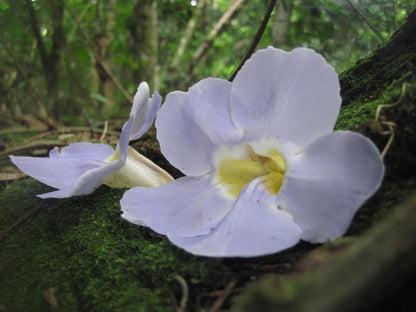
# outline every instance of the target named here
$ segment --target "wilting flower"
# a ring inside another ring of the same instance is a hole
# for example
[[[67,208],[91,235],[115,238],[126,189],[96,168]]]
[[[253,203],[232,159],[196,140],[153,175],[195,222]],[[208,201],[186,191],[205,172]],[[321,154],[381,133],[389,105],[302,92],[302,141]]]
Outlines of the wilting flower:
[[[102,184],[106,184],[112,187],[157,186],[172,180],[168,174],[128,145],[130,140],[138,139],[149,129],[160,106],[161,98],[157,92],[153,93],[153,98],[149,100],[149,86],[144,82],[139,85],[135,96],[129,119],[123,126],[118,145],[115,150],[107,144],[81,142],[68,145],[60,150],[56,147],[49,152],[49,157],[26,157],[10,156],[11,161],[23,172],[45,184],[58,189],[59,190],[39,195],[42,199],[51,197],[62,198],[89,194]]]
[[[156,188],[145,189],[140,187],[127,190],[121,201],[122,217],[133,223],[147,226],[168,237],[171,242],[193,254],[211,256],[258,256],[277,252],[296,244],[300,239],[311,242],[321,242],[338,237],[345,233],[356,211],[380,186],[384,171],[382,160],[376,146],[361,134],[345,131],[332,132],[339,112],[341,102],[338,78],[334,70],[322,57],[309,49],[299,48],[288,53],[271,47],[257,52],[245,64],[232,83],[221,79],[205,78],[185,92],[173,92],[169,94],[156,119],[157,135],[162,152],[169,161],[187,176]]]

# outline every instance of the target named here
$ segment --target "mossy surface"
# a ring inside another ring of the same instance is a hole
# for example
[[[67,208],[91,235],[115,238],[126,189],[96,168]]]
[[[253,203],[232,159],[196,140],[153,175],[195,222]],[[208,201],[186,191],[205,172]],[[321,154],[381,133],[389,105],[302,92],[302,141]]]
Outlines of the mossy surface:
[[[379,123],[386,121],[393,122],[396,126],[393,141],[384,158],[385,170],[385,176],[382,186],[378,191],[357,213],[348,233],[353,234],[358,234],[383,217],[412,191],[416,189],[416,114],[416,86],[413,73],[405,72],[402,78],[395,80],[389,85],[384,86],[384,91],[377,99],[365,100],[360,96],[342,108],[334,130],[350,130],[359,132],[370,138],[378,147],[380,151],[383,151],[391,135],[382,132],[388,130],[386,126]],[[381,111],[377,122],[375,118],[377,109],[381,105],[391,105],[396,104],[390,107],[386,106]],[[406,87],[403,92],[404,83]]]
[[[45,291],[56,287],[55,295],[60,311],[172,311],[173,307],[170,297],[173,276],[179,275],[186,279],[194,294],[223,288],[231,278],[232,272],[218,260],[191,256],[173,246],[165,239],[144,228],[137,227],[120,218],[119,202],[124,190],[111,189],[103,186],[90,196],[59,200],[54,199],[44,200],[38,199],[34,196],[50,189],[31,179],[25,179],[14,183],[5,189],[0,196],[1,218],[0,224],[2,231],[33,207],[38,207],[39,211],[10,232],[0,243],[1,257],[0,275],[2,282],[2,290],[0,296],[0,311],[48,311],[50,303],[44,297]]]

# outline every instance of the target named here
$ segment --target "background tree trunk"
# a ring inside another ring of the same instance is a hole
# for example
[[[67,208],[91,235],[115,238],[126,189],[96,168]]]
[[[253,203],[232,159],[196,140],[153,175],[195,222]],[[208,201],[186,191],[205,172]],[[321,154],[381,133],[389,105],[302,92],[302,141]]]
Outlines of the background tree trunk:
[[[58,117],[61,104],[59,93],[59,66],[64,50],[66,43],[66,36],[63,25],[64,9],[65,5],[63,0],[46,0],[46,4],[52,21],[52,49],[48,52],[41,34],[40,24],[32,0],[27,0],[26,4],[29,11],[32,31],[36,39],[43,67],[46,82],[47,92],[47,102],[46,106],[48,110],[54,117]]]
[[[271,31],[272,39],[272,43],[274,47],[278,48],[282,48],[290,42],[290,26],[292,10],[294,5],[292,0],[279,0],[276,5],[276,8],[272,26],[272,33]]]
[[[130,21],[130,31],[132,42],[132,54],[135,57],[137,66],[134,71],[133,80],[138,82],[147,81],[151,89],[158,89],[159,84],[156,74],[156,67],[158,59],[158,46],[157,23],[157,2],[148,0],[138,0],[133,9],[133,14]]]
[[[114,86],[113,81],[106,72],[102,70],[100,64],[107,64],[107,69],[111,72],[112,57],[111,44],[113,38],[112,31],[114,24],[114,12],[117,0],[113,0],[109,1],[97,1],[97,20],[98,22],[96,35],[97,53],[96,68],[99,75],[99,93],[103,95],[109,102],[100,102],[101,106],[105,111],[109,111],[113,108]]]

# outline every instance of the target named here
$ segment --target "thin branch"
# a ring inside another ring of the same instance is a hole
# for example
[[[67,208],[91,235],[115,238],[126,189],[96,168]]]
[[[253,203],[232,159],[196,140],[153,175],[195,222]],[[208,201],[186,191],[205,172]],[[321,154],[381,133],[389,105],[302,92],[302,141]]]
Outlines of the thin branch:
[[[195,28],[197,21],[201,15],[202,11],[202,9],[205,5],[206,0],[199,0],[196,8],[194,14],[189,21],[186,27],[184,34],[181,39],[178,47],[174,56],[171,64],[171,68],[175,68],[179,63],[182,56],[192,36],[192,34]]]
[[[378,106],[376,111],[375,118],[375,123],[376,131],[381,134],[390,136],[388,141],[381,154],[381,157],[384,158],[392,144],[396,133],[397,126],[394,122],[390,121],[383,121],[380,117],[382,108],[391,108],[396,106],[402,102],[405,96],[406,92],[407,82],[405,82],[402,86],[400,98],[393,104],[382,104]],[[389,130],[383,129],[383,126],[387,127]]]
[[[7,156],[11,154],[17,153],[21,153],[27,151],[37,149],[47,149],[49,150],[55,147],[62,147],[68,145],[67,143],[63,143],[47,141],[38,141],[25,145],[21,145],[10,148],[2,152],[0,152],[0,157]]]
[[[232,82],[237,74],[244,64],[251,56],[255,50],[263,34],[272,12],[276,4],[276,0],[271,0],[266,12],[266,13],[253,41],[245,57],[238,67],[234,72],[228,80]]]
[[[377,29],[368,19],[358,6],[352,1],[351,0],[347,0],[348,2],[351,6],[361,17],[364,21],[370,28],[378,37],[381,41],[384,41],[384,39],[381,34]]]
[[[35,149],[50,149],[54,147],[62,147],[68,145],[67,143],[63,143],[56,141],[38,140],[41,138],[48,135],[51,135],[56,132],[58,133],[87,132],[91,132],[91,127],[72,127],[74,128],[67,129],[53,130],[41,133],[33,137],[28,139],[22,143],[18,145],[9,148],[4,151],[0,152],[0,157],[7,156],[14,153],[20,153]],[[12,129],[9,131],[1,131],[0,134],[3,134],[11,132],[15,133],[18,132],[25,132],[29,131],[33,132],[33,130],[23,129]],[[108,130],[108,126],[104,128],[105,134],[109,134],[115,137],[118,137],[120,133],[116,131]],[[103,129],[93,128],[93,132],[97,133],[102,131]]]
[[[176,312],[185,312],[186,310],[187,303],[189,298],[189,288],[185,280],[181,276],[177,275],[173,277],[173,280],[179,283],[182,289],[182,296],[181,301],[179,307],[177,306],[175,306]]]
[[[133,100],[126,90],[125,90],[115,77],[113,75],[107,66],[101,59],[99,56],[93,43],[89,36],[84,29],[74,13],[69,7],[66,7],[66,9],[69,13],[74,21],[78,24],[79,29],[87,42],[87,45],[92,53],[96,62],[108,77],[114,84],[116,87],[122,94],[129,103],[133,103]]]
[[[230,23],[235,15],[239,11],[246,0],[236,0],[228,4],[230,5],[218,21],[213,27],[207,36],[200,45],[194,54],[192,55],[190,64],[187,71],[192,75],[195,69],[194,66],[198,61],[202,59],[212,45],[215,40],[225,29]]]
[[[238,280],[238,278],[235,278],[231,280],[231,281],[222,292],[220,297],[218,298],[210,309],[209,312],[218,312],[221,308],[225,301],[229,296],[235,288],[237,284]]]

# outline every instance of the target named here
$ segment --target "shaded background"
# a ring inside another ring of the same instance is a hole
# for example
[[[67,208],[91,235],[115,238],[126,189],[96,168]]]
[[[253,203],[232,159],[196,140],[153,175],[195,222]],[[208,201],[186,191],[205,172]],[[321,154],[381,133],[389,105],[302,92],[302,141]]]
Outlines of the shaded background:
[[[191,0],[135,0],[1,0],[0,8],[0,129],[12,126],[28,116],[33,116],[50,126],[51,121],[60,125],[86,125],[90,115],[99,121],[109,117],[127,116],[130,106],[130,101],[139,82],[145,80],[163,96],[174,90],[185,90],[200,79],[210,76],[228,78],[246,53],[266,11],[269,1],[263,0]],[[403,0],[363,0],[339,1],[279,0],[258,48],[270,45],[288,50],[300,46],[310,47],[318,51],[340,72],[371,51],[394,32],[415,6],[415,1]]]

